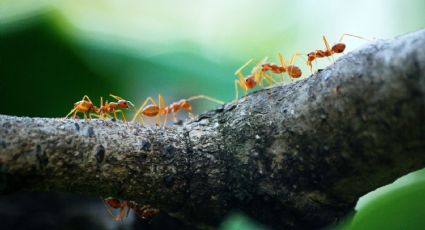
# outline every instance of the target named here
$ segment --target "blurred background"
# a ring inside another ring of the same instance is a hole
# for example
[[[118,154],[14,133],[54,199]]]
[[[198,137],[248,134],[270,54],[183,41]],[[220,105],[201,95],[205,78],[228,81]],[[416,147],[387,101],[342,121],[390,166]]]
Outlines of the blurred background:
[[[87,93],[95,104],[99,104],[99,96],[106,98],[111,92],[139,105],[149,96],[156,98],[161,93],[167,102],[200,94],[205,94],[225,101],[234,100],[234,71],[251,58],[258,61],[267,56],[272,61],[277,61],[277,53],[282,52],[287,59],[295,52],[306,53],[313,50],[325,48],[321,36],[326,35],[330,43],[335,43],[342,33],[349,33],[372,39],[390,38],[424,28],[425,24],[425,0],[380,0],[370,1],[328,0],[316,1],[250,0],[228,1],[222,0],[180,1],[114,0],[92,1],[72,0],[0,0],[0,95],[2,99],[0,114],[45,117],[64,117],[72,108],[74,103]],[[399,223],[412,223],[425,225],[425,213],[424,172],[418,172],[407,177],[401,186],[393,185],[364,198],[353,221],[348,219],[338,228],[353,229],[364,209],[379,213],[390,208],[406,207],[405,215],[394,215],[402,218]],[[236,214],[223,224],[224,229],[262,228],[252,221],[244,218],[242,214]],[[345,40],[348,52],[368,42],[348,36]],[[213,103],[201,101],[195,103],[195,114],[216,107]],[[387,223],[387,229],[396,226],[388,223],[390,214],[370,219]],[[380,211],[368,208],[377,198],[386,200],[377,202],[384,208]],[[301,66],[306,78],[311,74],[300,58],[296,63]],[[330,63],[325,59],[318,62],[318,68],[326,67]],[[367,227],[372,224],[366,220],[369,213],[362,218]],[[420,210],[416,209],[417,199],[421,199]],[[392,201],[400,206],[389,206]],[[126,228],[118,223],[115,228]],[[57,195],[62,199],[64,195]]]

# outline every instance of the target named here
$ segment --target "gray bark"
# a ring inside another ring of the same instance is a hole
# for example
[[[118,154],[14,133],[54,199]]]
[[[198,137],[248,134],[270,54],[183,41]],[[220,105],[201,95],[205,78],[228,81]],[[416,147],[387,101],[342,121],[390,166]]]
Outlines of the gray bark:
[[[402,175],[425,166],[425,29],[396,39],[375,41],[342,57],[327,68],[305,79],[286,85],[278,84],[268,89],[260,90],[236,101],[230,102],[218,109],[207,112],[180,126],[172,126],[164,128],[147,127],[131,122],[128,127],[120,121],[58,119],[0,116],[0,192],[4,194],[20,191],[62,191],[74,193],[119,197],[151,205],[200,227],[216,227],[231,210],[239,210],[266,225],[274,228],[297,229],[317,228],[331,223],[350,212],[360,196],[392,181]]]

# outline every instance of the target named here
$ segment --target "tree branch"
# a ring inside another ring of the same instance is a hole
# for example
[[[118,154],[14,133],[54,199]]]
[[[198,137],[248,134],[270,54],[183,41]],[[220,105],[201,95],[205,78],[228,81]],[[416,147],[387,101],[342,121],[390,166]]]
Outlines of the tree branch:
[[[301,229],[322,227],[349,213],[360,196],[392,181],[402,175],[425,166],[425,29],[393,40],[377,41],[342,57],[333,65],[306,79],[287,85],[276,85],[269,89],[260,90],[248,96],[201,115],[196,119],[179,126],[160,128],[145,127],[131,122],[129,128],[121,122],[97,120],[81,120],[0,116],[0,191],[4,194],[23,190],[56,191],[118,197],[150,204],[200,227],[214,227],[232,210],[240,210],[271,227]]]

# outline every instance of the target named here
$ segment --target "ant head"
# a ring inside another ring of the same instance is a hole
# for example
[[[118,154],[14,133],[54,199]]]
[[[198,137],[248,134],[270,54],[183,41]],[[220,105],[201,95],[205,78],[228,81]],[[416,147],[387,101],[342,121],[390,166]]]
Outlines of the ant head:
[[[109,205],[110,207],[115,208],[113,209],[119,208],[121,207],[121,203],[120,200],[119,200],[115,198],[110,197],[105,199],[104,198],[105,203]]]
[[[126,109],[130,107],[128,106],[130,106],[134,107],[133,103],[129,102],[131,101],[122,100],[118,100],[118,107],[123,108],[121,109]]]
[[[257,84],[257,82],[255,80],[253,75],[250,76],[246,78],[245,79],[245,83],[246,87],[250,89],[255,87]]]
[[[192,107],[190,103],[189,102],[185,100],[181,100],[180,103],[181,107],[187,110],[188,111],[192,111]]]
[[[345,50],[346,46],[344,43],[339,43],[335,44],[332,48],[332,51],[336,53],[341,53]]]

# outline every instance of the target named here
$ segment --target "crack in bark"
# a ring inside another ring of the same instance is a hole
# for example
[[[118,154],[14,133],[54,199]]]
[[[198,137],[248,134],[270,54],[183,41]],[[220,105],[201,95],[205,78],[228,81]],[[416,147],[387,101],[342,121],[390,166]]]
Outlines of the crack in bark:
[[[191,179],[194,174],[191,162],[192,160],[193,155],[193,151],[190,138],[190,131],[185,128],[183,128],[183,134],[185,146],[186,160],[186,168],[185,177],[184,175],[186,182],[184,200],[183,204],[188,204],[191,196],[191,185],[192,187]]]

